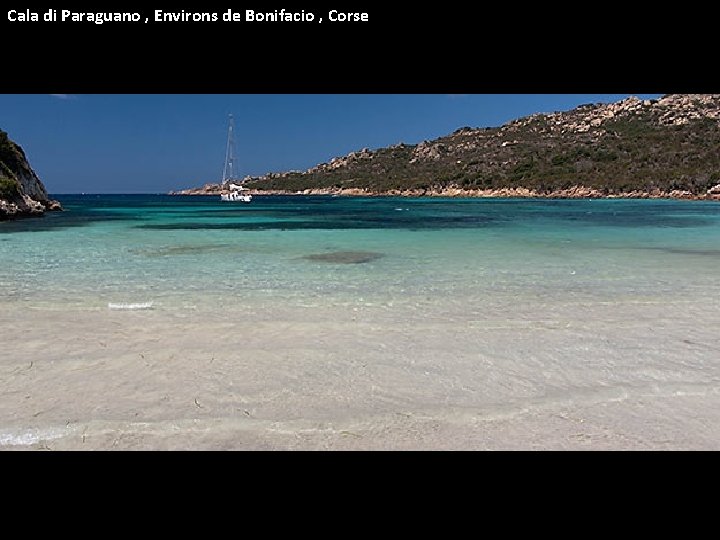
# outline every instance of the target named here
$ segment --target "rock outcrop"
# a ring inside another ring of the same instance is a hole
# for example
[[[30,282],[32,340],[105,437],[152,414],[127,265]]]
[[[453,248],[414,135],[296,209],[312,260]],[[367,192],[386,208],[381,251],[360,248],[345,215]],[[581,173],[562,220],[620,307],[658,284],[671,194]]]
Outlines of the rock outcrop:
[[[63,209],[58,201],[50,199],[44,185],[29,164],[21,147],[12,141],[4,131],[0,130],[0,220],[27,216],[42,215],[47,211],[54,211]]]

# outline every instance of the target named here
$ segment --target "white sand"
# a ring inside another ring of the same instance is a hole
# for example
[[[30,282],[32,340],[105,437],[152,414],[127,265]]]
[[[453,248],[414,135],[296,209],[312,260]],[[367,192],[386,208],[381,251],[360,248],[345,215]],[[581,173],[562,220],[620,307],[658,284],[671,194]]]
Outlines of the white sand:
[[[326,307],[273,304],[249,313],[215,313],[202,309],[187,312],[158,306],[152,311],[26,309],[15,303],[0,306],[3,341],[0,365],[0,449],[676,449],[720,449],[720,347],[715,330],[720,322],[720,306],[709,297],[706,302],[642,302],[548,305],[513,303],[484,311],[462,304],[412,310],[408,306]]]

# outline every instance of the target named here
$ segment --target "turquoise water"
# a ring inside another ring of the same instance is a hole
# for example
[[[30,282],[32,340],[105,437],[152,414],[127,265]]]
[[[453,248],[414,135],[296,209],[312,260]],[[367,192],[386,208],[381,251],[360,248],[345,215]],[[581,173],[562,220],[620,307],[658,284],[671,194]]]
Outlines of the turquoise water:
[[[258,197],[250,204],[222,203],[212,197],[128,196],[59,196],[67,211],[36,219],[0,223],[0,302],[73,308],[106,306],[108,302],[154,302],[169,309],[203,305],[228,307],[274,300],[318,303],[438,301],[484,298],[489,302],[517,298],[551,299],[561,297],[596,299],[627,297],[675,296],[714,287],[720,255],[720,205],[709,202],[622,200],[412,199],[408,198]]]
[[[720,439],[720,279],[720,203],[683,201],[354,198],[330,197],[256,197],[251,204],[223,203],[212,197],[124,196],[59,196],[67,211],[42,218],[0,223],[0,329],[4,342],[0,365],[0,447],[48,444],[53,448],[413,448],[669,448],[718,449]],[[150,310],[114,310],[112,304],[151,304]]]

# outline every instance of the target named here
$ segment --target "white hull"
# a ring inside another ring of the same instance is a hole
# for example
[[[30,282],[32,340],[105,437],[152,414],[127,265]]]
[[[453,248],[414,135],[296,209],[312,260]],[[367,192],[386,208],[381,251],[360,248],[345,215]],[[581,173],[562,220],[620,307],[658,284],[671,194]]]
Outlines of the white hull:
[[[236,192],[232,192],[228,194],[221,194],[221,200],[228,202],[241,202],[248,203],[252,201],[252,195],[246,194],[241,194]]]

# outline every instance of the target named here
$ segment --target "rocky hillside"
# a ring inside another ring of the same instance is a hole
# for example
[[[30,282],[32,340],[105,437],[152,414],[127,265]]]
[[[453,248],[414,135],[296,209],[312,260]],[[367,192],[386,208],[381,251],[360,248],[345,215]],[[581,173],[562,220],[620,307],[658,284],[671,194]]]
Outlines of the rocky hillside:
[[[657,100],[643,100],[633,97],[611,104],[587,104],[565,112],[538,114],[516,120],[501,127],[487,128],[464,127],[447,136],[417,144],[399,144],[375,150],[364,149],[319,165],[304,172],[276,173],[248,179],[246,185],[259,191],[417,194],[555,196],[662,196],[696,198],[717,198],[720,193],[720,94],[672,94]],[[218,185],[207,185],[196,192],[214,192]]]
[[[0,129],[0,220],[31,215],[41,215],[48,210],[61,210],[60,204],[56,201],[50,199],[43,184],[30,166],[21,147],[8,138],[8,134]]]

